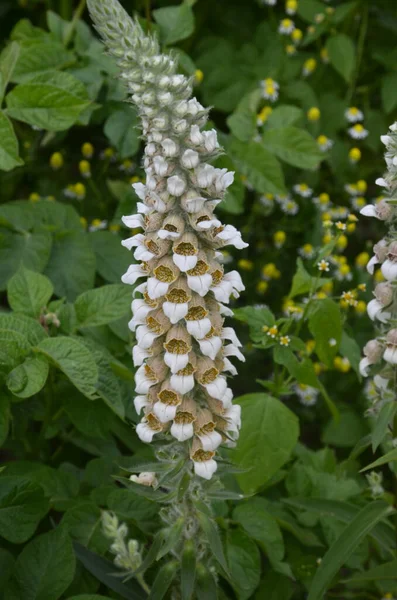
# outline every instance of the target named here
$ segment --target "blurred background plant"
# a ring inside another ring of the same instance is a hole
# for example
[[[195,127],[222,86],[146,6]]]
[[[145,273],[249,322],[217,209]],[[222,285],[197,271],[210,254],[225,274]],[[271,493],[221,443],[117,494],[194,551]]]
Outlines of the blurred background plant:
[[[139,16],[143,26],[158,34],[164,49],[176,52],[181,72],[195,77],[195,93],[204,106],[213,106],[210,117],[226,153],[216,163],[237,173],[218,214],[241,229],[250,246],[240,254],[224,253],[224,262],[241,272],[247,291],[233,307],[247,360],[232,386],[244,413],[239,446],[224,455],[243,470],[222,476],[231,494],[257,495],[239,502],[219,497],[212,504],[224,550],[215,547],[214,563],[194,568],[197,598],[280,599],[320,598],[327,588],[327,598],[391,598],[397,595],[394,519],[382,520],[395,500],[394,455],[385,460],[380,455],[394,451],[395,435],[390,426],[396,407],[394,396],[383,416],[375,407],[378,394],[372,379],[364,385],[359,376],[360,349],[374,335],[365,309],[373,294],[366,268],[374,242],[382,237],[382,224],[357,218],[362,206],[382,200],[374,181],[385,171],[380,136],[397,117],[396,33],[397,7],[390,0],[218,0],[152,1],[124,0],[123,7]],[[160,491],[134,483],[122,488],[112,479],[153,461],[153,452],[139,441],[132,427],[136,421],[130,354],[134,338],[128,334],[131,294],[119,281],[130,260],[119,244],[126,232],[119,218],[134,211],[137,198],[130,184],[142,181],[140,129],[135,109],[128,104],[113,61],[106,55],[88,20],[84,0],[3,0],[0,7],[3,50],[0,59],[0,181],[0,286],[3,306],[0,315],[0,434],[2,462],[6,465],[0,476],[0,597],[5,600],[131,598],[146,597],[148,584],[153,598],[164,597],[177,579],[178,566],[163,557],[177,539],[153,545],[160,527],[158,500]],[[103,509],[128,525],[131,544],[123,527],[116,553],[102,527]],[[145,580],[115,578],[114,553],[121,568],[130,560]],[[380,456],[366,477],[358,471],[374,461],[373,450]],[[337,554],[323,560],[329,548]],[[379,268],[374,281],[383,281]]]

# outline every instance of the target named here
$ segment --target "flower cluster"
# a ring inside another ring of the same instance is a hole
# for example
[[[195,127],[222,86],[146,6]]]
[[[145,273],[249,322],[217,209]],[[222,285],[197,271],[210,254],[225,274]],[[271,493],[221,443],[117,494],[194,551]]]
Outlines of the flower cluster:
[[[396,308],[397,256],[397,237],[395,227],[396,217],[395,196],[397,189],[397,123],[390,127],[389,134],[380,138],[386,147],[385,159],[387,166],[387,171],[383,178],[377,179],[376,183],[385,189],[384,198],[377,203],[364,206],[360,212],[365,216],[374,217],[385,222],[388,227],[388,231],[383,239],[375,244],[373,250],[374,254],[367,263],[367,269],[370,274],[374,274],[375,266],[380,265],[382,274],[385,280],[377,284],[374,290],[374,299],[368,303],[367,310],[370,319],[376,323],[378,328],[378,336],[368,342],[364,348],[364,357],[360,363],[360,370],[362,375],[368,377],[372,365],[378,365],[378,373],[373,380],[382,398],[382,391],[386,393],[390,379],[394,379],[395,367],[397,363],[397,330],[395,326]]]
[[[137,368],[135,408],[144,414],[136,432],[142,441],[150,443],[155,436],[164,434],[181,442],[189,440],[190,454],[196,475],[209,479],[216,470],[215,451],[221,443],[233,444],[240,429],[240,407],[232,404],[232,392],[227,383],[226,373],[236,374],[236,369],[228,357],[244,358],[240,350],[241,345],[232,328],[224,326],[224,317],[233,315],[226,305],[244,289],[239,272],[225,273],[220,261],[222,247],[232,245],[239,249],[246,247],[237,228],[220,223],[213,211],[233,181],[234,174],[209,164],[220,154],[216,130],[204,130],[208,112],[192,95],[192,80],[176,73],[177,63],[174,57],[160,54],[157,39],[145,35],[137,22],[132,21],[116,0],[89,3],[93,19],[111,54],[116,57],[122,78],[139,110],[146,144],[144,163],[147,182],[132,184],[138,197],[137,214],[123,217],[124,224],[131,229],[140,228],[144,231],[122,242],[133,254],[136,261],[121,278],[124,283],[134,285],[139,278],[145,281],[135,288],[132,305],[133,317],[128,325],[135,334],[137,342],[133,349],[133,362]]]

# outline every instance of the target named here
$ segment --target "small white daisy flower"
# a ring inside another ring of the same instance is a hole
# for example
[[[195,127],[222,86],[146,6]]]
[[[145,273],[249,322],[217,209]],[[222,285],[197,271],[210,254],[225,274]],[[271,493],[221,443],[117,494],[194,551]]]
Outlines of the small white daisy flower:
[[[348,129],[348,132],[350,136],[354,139],[365,139],[368,135],[368,130],[366,130],[362,124],[358,123],[352,127]]]
[[[365,118],[363,112],[356,107],[349,107],[345,112],[345,118],[351,123],[356,123],[361,121]]]
[[[295,26],[294,22],[290,19],[286,18],[286,19],[281,20],[278,30],[280,34],[285,35],[290,35],[295,28]]]
[[[293,191],[297,194],[304,198],[308,198],[312,195],[313,191],[306,183],[301,183],[293,186]]]

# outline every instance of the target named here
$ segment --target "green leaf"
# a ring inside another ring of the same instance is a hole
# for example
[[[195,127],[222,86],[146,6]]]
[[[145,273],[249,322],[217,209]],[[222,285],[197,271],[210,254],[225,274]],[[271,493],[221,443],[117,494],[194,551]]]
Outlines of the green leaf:
[[[51,131],[60,131],[70,128],[78,119],[83,110],[89,106],[90,101],[84,84],[67,72],[52,72],[38,75],[28,81],[17,86],[7,95],[6,99],[8,116],[27,123],[30,125]]]
[[[362,541],[381,520],[391,515],[395,511],[390,506],[381,501],[376,501],[369,504],[362,509],[345,529],[328,550],[321,562],[310,587],[308,600],[317,600],[321,599],[330,586],[333,578],[339,570],[346,562],[354,551]]]
[[[13,72],[20,53],[20,45],[15,41],[8,44],[0,54],[0,77],[1,81],[0,88],[0,104],[1,104],[8,84],[12,77]]]
[[[192,598],[194,590],[196,573],[196,565],[197,559],[193,540],[187,540],[185,543],[182,555],[181,564],[181,594],[182,600],[189,600]]]
[[[57,600],[62,595],[72,582],[75,571],[75,558],[71,541],[65,528],[57,527],[56,529],[39,536],[32,541],[23,549],[16,562],[14,573],[15,583],[15,588],[25,600]]]
[[[219,535],[218,530],[216,525],[211,518],[207,517],[204,513],[200,512],[198,515],[198,519],[201,527],[209,543],[209,548],[225,572],[228,576],[230,578],[228,567],[224,553],[221,539]]]
[[[9,304],[14,311],[22,313],[32,317],[38,317],[44,307],[46,307],[53,293],[53,287],[49,279],[45,276],[39,273],[30,270],[21,265],[19,269],[8,282],[7,291],[7,296]]]
[[[31,232],[11,233],[5,232],[0,235],[0,289],[4,290],[9,279],[17,270],[21,264],[33,271],[43,272],[48,262],[50,256],[52,243],[52,237],[50,233],[40,228],[34,228]]]
[[[397,84],[397,73],[393,72],[392,73],[388,73],[382,77],[381,82],[381,92],[382,102],[383,108],[386,114],[390,113],[396,108],[397,104],[397,100],[395,92]]]
[[[347,82],[351,81],[355,66],[355,47],[353,42],[350,37],[342,33],[334,35],[327,38],[326,47],[329,56],[330,62],[335,69]]]
[[[290,600],[294,593],[293,581],[285,576],[273,571],[268,571],[265,576],[261,581],[259,587],[255,596],[255,600]]]
[[[233,452],[233,461],[241,467],[247,467],[249,471],[237,475],[237,479],[244,493],[253,493],[273,477],[277,472],[289,459],[298,439],[299,431],[299,423],[297,417],[277,399],[263,393],[245,395],[236,399],[242,409],[242,428],[238,445]]]
[[[265,327],[270,327],[275,324],[275,318],[271,311],[266,307],[245,306],[234,310],[234,317],[238,320],[248,324],[250,329],[250,337],[255,342],[260,342],[263,338],[264,334],[263,329]]]
[[[325,445],[347,448],[352,447],[368,432],[368,427],[367,422],[362,415],[357,413],[353,408],[340,406],[340,418],[337,423],[334,418],[328,422],[324,429],[321,437],[322,441]]]
[[[122,159],[135,155],[139,149],[140,139],[139,121],[136,110],[130,107],[115,111],[109,116],[104,125],[104,132],[112,145],[116,148]]]
[[[80,328],[98,326],[106,324],[116,320],[124,316],[130,311],[131,299],[131,291],[125,285],[119,284],[108,285],[88,291],[78,297],[75,304],[76,313]]]
[[[270,560],[278,562],[282,560],[284,556],[284,544],[280,528],[275,518],[268,512],[266,501],[262,498],[258,497],[240,504],[234,509],[233,515],[233,519],[238,521],[249,535],[260,543],[264,549]]]
[[[397,579],[397,559],[396,559],[389,562],[376,566],[365,571],[356,573],[351,577],[344,580],[344,582],[353,583],[362,583],[372,581],[379,581],[392,580]]]
[[[262,141],[266,149],[269,150],[282,160],[293,166],[304,169],[315,169],[324,158],[324,154],[320,151],[316,142],[312,136],[306,131],[292,126],[266,130],[262,137]]]
[[[397,404],[394,400],[385,404],[384,404],[379,413],[376,419],[375,425],[371,434],[372,446],[372,450],[374,454],[378,447],[383,441],[389,432],[389,424],[392,423],[395,414],[397,410]]]
[[[164,542],[162,546],[159,550],[156,557],[158,561],[165,556],[170,552],[174,550],[179,543],[180,542],[184,526],[184,521],[183,517],[180,517],[165,530],[164,538]]]
[[[41,341],[37,347],[38,351],[43,354],[57,367],[65,374],[77,389],[81,391],[84,395],[91,399],[97,394],[95,389],[98,378],[98,369],[92,354],[86,346],[74,339],[62,336],[55,338],[49,338]]]
[[[112,599],[108,596],[99,595],[95,594],[81,594],[83,595],[74,596],[67,599],[68,600],[110,600]]]
[[[346,331],[343,331],[339,350],[340,354],[348,359],[352,367],[360,378],[359,367],[359,363],[362,357],[361,354],[361,349],[356,340],[348,335]]]
[[[226,554],[232,579],[232,584],[236,591],[240,600],[247,600],[256,589],[260,581],[261,565],[260,553],[256,544],[240,529],[232,529],[227,532],[226,541]]]
[[[266,125],[268,129],[276,129],[285,128],[289,126],[297,124],[303,120],[304,113],[303,113],[302,109],[292,105],[281,105],[273,110],[268,119]]]
[[[360,472],[362,472],[381,466],[390,462],[397,461],[397,448],[395,448],[384,455],[375,461],[371,463],[361,470]]]
[[[2,393],[0,396],[0,447],[3,445],[7,438],[9,429],[10,419],[11,414],[10,407],[10,401],[6,394]]]
[[[288,297],[292,298],[298,295],[306,294],[309,292],[313,292],[324,285],[324,283],[330,280],[322,278],[318,281],[308,273],[305,267],[301,258],[297,258],[297,269],[293,277],[291,290]]]
[[[35,345],[47,337],[47,335],[43,327],[35,320],[29,317],[22,315],[17,315],[0,313],[0,329],[9,330],[22,334],[30,345]]]
[[[73,302],[78,295],[90,289],[94,286],[95,273],[95,256],[90,246],[87,235],[78,231],[65,231],[57,234],[55,237],[52,252],[45,273],[52,281],[56,295],[60,297],[65,296],[69,301]]]
[[[0,368],[4,366],[13,368],[22,361],[22,360],[30,350],[30,347],[24,335],[15,331],[4,329],[0,329]]]
[[[27,81],[38,75],[48,72],[52,72],[56,70],[61,69],[72,63],[75,59],[74,55],[70,52],[66,50],[62,44],[55,41],[47,40],[42,40],[33,44],[24,42],[20,43],[20,53],[13,72],[11,80],[14,82],[19,83]]]
[[[14,557],[9,551],[4,549],[0,549],[0,590],[4,590],[7,582],[11,576],[14,567],[15,561]]]
[[[41,520],[47,513],[49,509],[49,504],[45,497],[41,488],[37,485],[32,483],[21,477],[14,477],[1,474],[0,480],[0,535],[11,543],[18,544],[24,543],[32,536]]]
[[[19,156],[19,152],[18,141],[14,131],[13,125],[3,111],[0,111],[0,170],[9,171],[24,164],[23,160]]]
[[[172,561],[163,565],[158,572],[151,588],[149,596],[149,600],[162,600],[166,594],[174,579],[179,568],[179,565],[177,561]]]
[[[47,380],[49,370],[49,366],[47,360],[39,355],[34,357],[28,357],[19,365],[12,370],[8,375],[6,383],[9,390],[16,396],[20,398],[28,398],[38,393],[44,386]]]
[[[312,303],[309,314],[308,326],[310,331],[314,338],[316,343],[315,350],[320,360],[328,366],[332,366],[332,362],[338,351],[342,336],[342,318],[339,306],[329,298],[317,300]]]
[[[357,515],[360,509],[356,506],[347,502],[336,500],[332,500],[321,498],[287,498],[282,501],[290,506],[322,516],[329,516],[345,523],[350,523]],[[393,527],[388,523],[379,523],[372,531],[370,535],[388,552],[392,552],[396,545]]]
[[[198,600],[218,600],[217,583],[214,578],[214,576],[208,568],[203,565],[200,562],[197,566],[197,583],[195,592],[196,592]]]
[[[116,489],[108,496],[107,501],[108,508],[117,514],[118,514],[121,519],[130,520],[134,520],[139,527],[140,522],[141,522],[154,520],[158,512],[158,505],[154,502],[142,496],[135,494],[133,490],[123,489]]]
[[[241,173],[246,177],[248,182],[253,186],[256,191],[263,194],[267,193],[280,194],[285,193],[285,187],[283,173],[279,162],[261,143],[254,141],[246,143],[236,139],[232,139],[228,149],[232,158],[236,164]]]
[[[125,583],[120,580],[115,572],[115,567],[113,563],[103,558],[92,552],[77,542],[73,545],[77,557],[88,571],[101,582],[127,600],[144,600],[148,596],[135,581],[131,580]]]
[[[163,40],[164,44],[169,45],[187,38],[194,32],[195,21],[193,12],[190,6],[185,2],[184,2],[178,6],[163,7],[153,11],[153,15],[160,28],[160,33]]]
[[[89,549],[97,552],[101,554],[105,553],[109,546],[109,542],[103,533],[102,520],[102,514],[100,509],[92,502],[86,502],[77,505],[67,510],[63,515],[62,523],[69,532],[72,538],[79,542]]]
[[[130,254],[121,245],[121,241],[119,237],[108,231],[98,231],[89,234],[89,238],[96,257],[96,267],[98,272],[104,280],[113,283],[119,283],[122,275],[127,269],[131,261]]]

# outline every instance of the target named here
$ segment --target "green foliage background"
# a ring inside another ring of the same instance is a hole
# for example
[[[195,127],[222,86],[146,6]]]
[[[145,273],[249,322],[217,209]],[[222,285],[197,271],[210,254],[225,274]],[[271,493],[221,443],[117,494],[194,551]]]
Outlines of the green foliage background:
[[[366,413],[372,396],[357,372],[362,345],[371,337],[372,325],[363,313],[372,296],[365,255],[381,235],[382,227],[347,216],[358,214],[359,202],[371,202],[379,194],[373,182],[384,170],[380,137],[397,116],[397,8],[392,0],[298,0],[296,14],[288,16],[281,0],[273,6],[254,0],[123,1],[124,7],[141,18],[143,26],[157,32],[165,50],[174,49],[183,72],[196,77],[195,91],[202,104],[212,106],[211,118],[226,152],[218,162],[236,172],[235,181],[219,211],[220,218],[237,226],[250,245],[241,256],[224,255],[229,267],[240,269],[247,290],[233,307],[246,358],[233,387],[243,412],[243,428],[237,448],[223,455],[239,468],[220,472],[227,491],[208,488],[216,521],[201,517],[218,573],[197,564],[195,597],[270,600],[338,598],[377,598],[397,596],[396,537],[391,506],[396,505],[393,420],[397,406],[394,399],[379,412]],[[148,597],[136,580],[117,577],[101,524],[101,511],[110,510],[128,524],[130,537],[138,540],[145,558],[162,526],[159,515],[160,493],[122,486],[115,481],[136,465],[153,461],[152,449],[139,442],[133,428],[136,421],[131,350],[134,340],[129,329],[131,291],[119,282],[131,259],[119,243],[128,232],[121,229],[121,215],[133,213],[137,198],[130,184],[143,178],[139,122],[110,58],[105,55],[84,11],[85,3],[68,0],[3,0],[0,7],[3,52],[0,56],[0,288],[1,292],[0,337],[0,593],[1,600],[92,600]],[[169,597],[179,566],[165,556],[156,564],[154,555],[144,574],[153,598]],[[367,136],[362,140],[352,140],[344,111],[353,106],[362,109]],[[377,458],[384,488],[375,500],[361,469]],[[298,44],[279,31],[281,19],[291,18],[303,34]],[[270,77],[279,84],[277,102],[264,100],[260,83]],[[324,229],[324,213],[312,199],[328,193],[327,218],[335,224]],[[171,523],[163,538],[176,542],[178,530]],[[333,143],[325,153],[316,139],[322,134]],[[325,258],[331,271],[320,277],[317,263]],[[361,159],[353,164],[348,154],[354,146],[360,149]],[[294,187],[304,182],[313,192],[306,198]],[[356,297],[351,306],[341,296],[352,289]],[[298,401],[305,389],[316,403]],[[260,123],[258,118],[265,105],[273,109]],[[315,59],[315,68],[306,76],[307,61]],[[311,120],[309,110],[319,108],[319,119]],[[176,480],[175,498],[186,481]],[[291,195],[292,209],[285,209],[286,194]],[[280,335],[289,337],[288,345],[280,344]],[[337,229],[338,220],[346,224],[346,231]],[[268,333],[276,325],[277,337]]]

